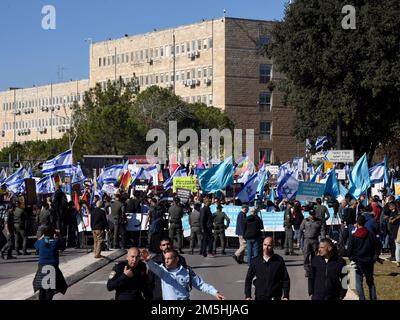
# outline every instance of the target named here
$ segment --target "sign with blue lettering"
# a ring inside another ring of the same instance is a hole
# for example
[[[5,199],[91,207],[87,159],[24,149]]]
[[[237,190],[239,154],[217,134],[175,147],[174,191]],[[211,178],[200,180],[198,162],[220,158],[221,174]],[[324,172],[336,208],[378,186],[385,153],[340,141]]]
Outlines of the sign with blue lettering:
[[[304,182],[300,181],[296,197],[297,200],[302,201],[315,202],[316,198],[320,198],[323,196],[325,189],[325,184],[316,183],[310,182]]]

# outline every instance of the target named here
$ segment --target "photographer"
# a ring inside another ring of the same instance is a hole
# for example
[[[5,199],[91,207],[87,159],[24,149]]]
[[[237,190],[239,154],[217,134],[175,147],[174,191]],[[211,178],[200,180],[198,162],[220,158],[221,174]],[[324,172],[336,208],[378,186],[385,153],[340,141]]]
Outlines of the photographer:
[[[60,269],[59,268],[59,250],[65,250],[65,241],[61,238],[59,230],[55,230],[51,225],[43,230],[43,234],[40,239],[35,242],[34,246],[39,253],[39,260],[38,269],[33,282],[34,293],[35,292],[39,291],[39,300],[52,300],[54,295],[58,292],[64,294],[67,290],[68,286]],[[54,278],[49,279],[49,276]]]

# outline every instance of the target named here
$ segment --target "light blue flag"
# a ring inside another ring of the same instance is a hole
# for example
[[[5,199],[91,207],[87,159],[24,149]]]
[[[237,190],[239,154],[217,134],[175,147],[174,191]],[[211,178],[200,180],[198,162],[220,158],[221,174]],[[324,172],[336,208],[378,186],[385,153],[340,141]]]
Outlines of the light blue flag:
[[[163,184],[163,188],[166,190],[171,189],[173,186],[173,178],[176,177],[182,177],[187,176],[186,169],[186,168],[177,167],[173,173]]]
[[[148,178],[149,180],[151,177],[152,181],[152,183],[155,187],[156,186],[159,184],[158,177],[158,170],[156,165],[152,165],[152,166],[147,167],[145,171]]]
[[[318,169],[316,169],[314,174],[310,180],[310,182],[314,182],[315,183],[318,176],[321,176],[322,172],[322,170],[324,163],[322,163],[316,168]]]
[[[259,195],[259,199],[263,199],[264,195],[264,188],[266,183],[269,179],[269,171],[264,169],[264,173],[263,171],[259,184],[257,188],[257,191]]]
[[[72,168],[72,150],[68,150],[58,155],[54,158],[43,163],[43,167],[42,171],[43,175],[53,174],[62,171],[71,172]]]
[[[383,178],[384,183],[384,187],[386,187],[386,188],[390,186],[389,170],[388,161],[387,157],[385,155],[384,160],[384,168],[385,166],[384,173],[384,180]]]
[[[234,170],[232,162],[232,157],[229,157],[224,161],[212,168],[204,170],[198,174],[198,178],[200,186],[204,194],[216,192],[223,189],[230,185],[232,185],[234,181]]]
[[[354,198],[358,199],[361,194],[365,194],[370,186],[370,178],[366,153],[357,161],[354,167],[349,176],[349,193],[353,195]]]
[[[270,201],[274,202],[276,197],[276,193],[274,188],[270,188],[269,201]]]
[[[39,194],[48,194],[55,193],[55,185],[53,177],[50,175],[48,175],[39,180],[39,181],[36,185],[36,192]]]
[[[290,200],[291,199],[295,197],[299,186],[299,182],[293,174],[294,173],[287,173],[280,182],[277,187],[277,191],[280,198],[286,198]]]
[[[336,173],[335,169],[332,169],[328,174],[327,181],[326,179],[325,186],[325,193],[328,193],[334,197],[332,198],[338,199],[340,196],[343,200],[344,199],[346,194],[347,194],[347,189],[337,180]]]

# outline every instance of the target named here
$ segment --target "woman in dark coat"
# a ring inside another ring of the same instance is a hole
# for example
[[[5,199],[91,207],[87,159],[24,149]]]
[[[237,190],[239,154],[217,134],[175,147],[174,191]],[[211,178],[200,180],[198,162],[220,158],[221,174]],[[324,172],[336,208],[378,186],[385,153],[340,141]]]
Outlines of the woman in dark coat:
[[[38,269],[33,282],[34,293],[35,292],[39,291],[39,300],[52,300],[54,295],[59,292],[63,294],[67,291],[68,286],[60,269],[59,268],[59,250],[65,250],[65,241],[60,236],[59,230],[56,231],[51,225],[43,230],[43,235],[34,245],[39,254],[39,260]]]

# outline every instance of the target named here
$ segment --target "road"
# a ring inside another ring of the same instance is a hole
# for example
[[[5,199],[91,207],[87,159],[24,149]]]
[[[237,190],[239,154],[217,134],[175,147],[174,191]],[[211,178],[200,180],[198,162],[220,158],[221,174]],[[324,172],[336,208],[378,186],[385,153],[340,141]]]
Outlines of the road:
[[[240,300],[244,299],[244,282],[247,271],[247,264],[238,265],[231,256],[234,250],[229,248],[226,255],[217,254],[215,258],[205,258],[199,255],[195,255],[183,254],[188,263],[194,270],[198,274],[207,282],[215,286],[221,292],[225,295],[226,299],[233,300]],[[59,294],[55,296],[55,300],[111,300],[114,296],[114,292],[107,292],[106,283],[109,275],[114,264],[110,264],[85,278],[69,288],[65,296]],[[285,257],[285,259],[291,281],[290,299],[294,300],[309,300],[307,292],[307,285],[302,262],[302,255]],[[193,289],[191,295],[191,300],[214,300],[214,297],[203,293]],[[278,255],[283,251],[277,250]],[[120,261],[125,258],[117,260]]]

